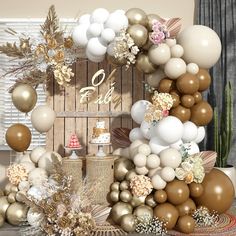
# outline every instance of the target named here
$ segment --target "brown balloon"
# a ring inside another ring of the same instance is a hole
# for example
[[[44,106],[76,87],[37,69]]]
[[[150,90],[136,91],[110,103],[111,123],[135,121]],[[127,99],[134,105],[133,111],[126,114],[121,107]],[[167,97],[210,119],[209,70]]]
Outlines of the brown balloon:
[[[183,95],[181,98],[181,105],[187,108],[190,108],[194,105],[195,101],[193,96],[191,95]]]
[[[155,14],[149,14],[147,15],[148,23],[147,27],[149,31],[152,31],[152,27],[154,22],[158,21],[162,18],[161,17]]]
[[[173,104],[172,108],[173,108],[177,107],[180,103],[180,99],[178,95],[174,94],[172,95],[171,95],[173,100]]]
[[[156,69],[156,66],[152,63],[150,62],[149,58],[146,54],[142,53],[138,55],[136,62],[136,66],[138,70],[147,74],[153,73]]]
[[[27,150],[30,145],[31,141],[31,133],[28,127],[22,124],[18,124],[20,123],[12,125],[8,128],[5,136],[7,144],[15,151],[18,152],[22,152]]]
[[[154,200],[158,203],[165,203],[167,200],[167,195],[165,191],[163,190],[157,190],[154,194]]]
[[[181,93],[176,89],[174,89],[170,91],[171,96],[172,95],[181,96]]]
[[[196,211],[196,206],[194,202],[190,197],[188,200],[183,203],[179,205],[176,206],[177,210],[178,208],[179,216],[189,215],[193,213],[194,211],[195,209]]]
[[[116,160],[115,159],[114,171],[115,179],[119,181],[123,181],[124,180],[126,175],[128,171],[134,168],[134,165],[132,161],[126,158],[122,157],[120,158]]]
[[[195,228],[195,220],[190,216],[186,215],[184,216],[180,216],[177,223],[177,229],[181,232],[187,234],[193,233]]]
[[[195,104],[200,102],[201,100],[202,102],[202,96],[200,92],[195,92],[193,95],[195,102]]]
[[[190,196],[195,198],[196,197],[200,197],[203,193],[203,185],[200,183],[191,182],[193,183],[189,184]]]
[[[189,190],[188,186],[184,181],[178,180],[177,181],[176,179],[171,182],[170,182],[166,185],[165,190],[167,194],[167,196],[168,202],[173,203],[171,204],[178,205],[184,203],[189,197]]]
[[[171,229],[175,227],[177,220],[179,216],[178,211],[176,208],[176,207],[169,203],[162,203],[164,204],[157,205],[154,209],[154,216],[160,219],[165,221],[167,223],[166,227],[167,229]]]
[[[158,92],[163,93],[169,93],[175,86],[175,81],[167,78],[162,79],[159,83],[158,88]]]
[[[147,196],[145,200],[146,205],[147,205],[153,208],[157,205],[156,201],[154,200],[154,196],[155,195],[151,194]]]
[[[178,105],[178,106],[170,110],[170,115],[174,116],[181,120],[183,122],[190,120],[191,114],[191,113],[190,109],[188,109],[180,105]]]
[[[207,207],[210,211],[216,210],[219,214],[226,212],[231,206],[233,202],[234,198],[234,188],[232,183],[228,176],[226,175],[221,171],[217,169],[213,168],[210,172],[206,174],[202,183],[204,189],[203,194],[198,198],[194,198],[195,202],[199,207],[199,205]]]
[[[211,83],[211,77],[208,71],[204,69],[199,69],[199,71],[196,75],[197,79],[198,77],[199,83],[199,89],[197,89],[201,92],[204,91],[208,89]]]
[[[141,47],[145,45],[147,41],[148,37],[148,32],[147,30],[143,25],[139,24],[136,24],[129,26],[127,30],[127,34],[128,32],[129,34],[134,41],[135,45],[138,45],[136,46]]]
[[[177,79],[176,85],[178,90],[183,94],[193,94],[198,91],[199,87],[199,81],[195,75],[188,73],[186,73],[182,75]]]
[[[208,124],[209,124],[213,117],[213,110],[209,103],[205,101],[202,101],[198,103],[191,108],[191,118],[190,120],[198,126],[204,126]]]
[[[146,26],[148,22],[148,19],[146,14],[142,9],[136,8],[132,8],[128,10],[127,10],[125,14],[127,17],[129,21],[130,26],[131,25],[136,24],[140,24],[144,26]]]

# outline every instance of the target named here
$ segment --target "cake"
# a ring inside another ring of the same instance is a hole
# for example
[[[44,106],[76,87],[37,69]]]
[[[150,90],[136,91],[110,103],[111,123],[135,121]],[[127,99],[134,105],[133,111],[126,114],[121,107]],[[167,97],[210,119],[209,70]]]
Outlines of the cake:
[[[91,143],[98,144],[109,144],[110,142],[110,134],[106,128],[105,127],[105,121],[97,121],[96,125],[97,126],[93,128],[93,133]]]
[[[70,149],[77,148],[81,148],[81,146],[78,139],[76,134],[72,134],[70,138],[69,143],[68,142],[67,148],[72,148]]]

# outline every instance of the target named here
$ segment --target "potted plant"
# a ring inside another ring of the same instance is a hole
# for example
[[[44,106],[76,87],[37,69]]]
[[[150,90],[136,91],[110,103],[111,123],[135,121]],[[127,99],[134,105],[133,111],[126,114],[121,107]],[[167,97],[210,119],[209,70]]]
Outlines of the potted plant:
[[[234,186],[234,187],[236,191],[236,171],[234,167],[233,166],[229,166],[227,161],[228,161],[229,156],[232,145],[233,133],[233,89],[231,84],[229,80],[225,85],[224,94],[222,100],[222,104],[223,110],[220,115],[217,105],[214,109],[214,151],[216,151],[218,155],[217,158],[216,163],[216,167],[225,173],[231,180]]]

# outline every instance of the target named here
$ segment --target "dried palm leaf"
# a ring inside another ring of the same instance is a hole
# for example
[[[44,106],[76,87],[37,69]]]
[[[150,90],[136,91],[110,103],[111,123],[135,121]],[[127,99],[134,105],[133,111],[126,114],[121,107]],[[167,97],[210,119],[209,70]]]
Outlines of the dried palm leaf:
[[[7,55],[9,57],[17,58],[22,59],[24,56],[24,54],[20,47],[17,46],[16,43],[10,43],[8,42],[4,45],[0,46],[0,53]]]
[[[115,142],[119,147],[123,148],[128,147],[131,143],[129,139],[129,134],[131,130],[127,128],[116,128],[112,130],[112,136],[113,142]]]
[[[100,205],[94,205],[92,209],[91,214],[93,217],[97,225],[104,224],[106,221],[110,213],[111,209],[112,208]]]

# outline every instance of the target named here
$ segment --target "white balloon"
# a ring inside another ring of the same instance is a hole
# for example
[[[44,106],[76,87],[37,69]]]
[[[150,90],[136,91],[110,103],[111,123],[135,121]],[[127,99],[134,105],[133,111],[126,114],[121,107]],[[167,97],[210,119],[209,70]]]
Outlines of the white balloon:
[[[181,121],[177,118],[173,116],[167,116],[157,123],[155,131],[156,131],[156,133],[157,137],[165,143],[167,144],[171,144],[176,142],[182,138],[183,134],[183,125]]]
[[[146,143],[147,143],[145,139],[144,141],[143,139],[141,140],[136,140],[130,145],[129,150],[129,155],[131,159],[138,153],[138,148],[141,144]]]
[[[107,46],[107,54],[111,56],[114,56],[114,49],[115,43],[113,42],[111,43]]]
[[[46,149],[42,147],[38,146],[39,147],[35,147],[32,151],[30,155],[30,158],[32,162],[37,163],[41,155],[45,153],[46,151]]]
[[[136,167],[135,169],[136,173],[140,175],[144,175],[148,174],[148,170],[149,171],[146,167]]]
[[[94,22],[99,23],[103,23],[101,24],[105,23],[105,22],[108,18],[109,17],[109,13],[106,9],[102,8],[99,8],[95,9],[91,15],[90,21],[93,23]]]
[[[146,164],[146,159],[147,159],[145,155],[140,153],[139,153],[135,155],[133,159],[133,161],[136,167],[144,167]]]
[[[23,192],[27,192],[28,191],[30,187],[30,183],[28,181],[24,180],[25,181],[21,181],[18,185],[18,189]]]
[[[147,75],[147,83],[151,86],[156,88],[157,87],[158,87],[160,80],[164,78],[165,76],[166,78],[166,76],[163,70],[159,69],[157,69],[154,73],[150,74]]]
[[[100,38],[94,37],[96,38],[92,38],[88,41],[87,48],[88,52],[94,56],[101,56],[105,55],[107,48],[105,45],[103,45],[99,39]]]
[[[46,170],[45,170],[41,168],[36,168],[30,172],[28,176],[28,180],[32,185],[37,186],[42,186],[42,184],[46,181],[47,181],[48,176]]]
[[[30,225],[34,227],[38,227],[37,228],[41,226],[41,224],[44,219],[44,214],[41,212],[39,212],[32,208],[30,208],[27,214],[27,220]]]
[[[49,131],[52,127],[56,118],[56,113],[47,105],[39,105],[32,111],[31,116],[31,121],[32,125],[37,131],[41,133]]]
[[[197,126],[192,122],[190,121],[188,121],[183,124],[184,130],[182,138],[183,142],[189,142],[195,140],[197,138],[198,130]]]
[[[157,174],[158,175],[154,175],[152,178],[152,184],[154,188],[154,189],[159,190],[164,189],[166,186],[166,182]]]
[[[186,150],[188,154],[188,155],[192,155],[200,152],[198,145],[194,142],[189,142],[185,143],[182,145],[183,149],[187,149]]]
[[[151,103],[149,101],[145,100],[140,100],[136,102],[135,102],[131,108],[131,116],[134,121],[138,124],[141,124],[144,119],[145,113],[148,108],[148,107]]]
[[[113,41],[115,37],[115,33],[112,29],[108,28],[107,28],[103,30],[101,34],[101,38],[106,42],[109,43]]]
[[[80,23],[78,24],[85,24],[89,25],[90,23],[90,14],[85,14],[80,17],[78,22]]]
[[[151,122],[147,122],[144,120],[141,124],[140,128],[141,134],[142,132],[143,137],[149,140],[155,135],[154,126]]]
[[[178,141],[170,145],[170,147],[175,149],[180,150],[183,143],[183,141],[182,140],[178,140]]]
[[[44,194],[41,188],[39,187],[41,186],[33,186],[28,190],[27,194],[28,196],[32,196],[34,198],[38,200],[42,200],[43,198],[43,194]]]
[[[160,160],[159,156],[155,154],[152,154],[148,156],[147,159],[146,164],[147,168],[151,169],[155,169],[159,167],[160,165]]]
[[[212,67],[218,60],[220,56],[221,52],[221,42],[218,35],[210,28],[206,26],[200,25],[194,25],[186,28],[179,33],[177,40],[180,45],[184,48],[184,52],[183,59],[188,63],[192,62],[197,64],[201,68],[207,69]]]
[[[169,182],[173,181],[175,178],[175,170],[173,168],[169,167],[164,167],[161,171],[161,176],[164,181]]]
[[[172,47],[175,45],[176,45],[176,39],[166,39],[165,43],[171,48]]]
[[[148,53],[149,58],[152,63],[158,65],[164,64],[170,59],[171,55],[170,49],[168,45],[164,43],[157,45],[152,45],[149,50]]]
[[[161,165],[164,167],[171,167],[175,169],[176,168],[180,165],[182,161],[182,157],[181,153],[177,150],[173,148],[169,148],[164,150],[160,153],[160,157]]]
[[[120,14],[116,12],[117,13],[114,13],[110,14],[106,22],[105,21],[105,26],[106,28],[110,28],[114,30],[115,33],[119,33],[121,29],[129,27],[128,26],[128,19],[125,14]]]
[[[130,131],[129,136],[130,141],[133,142],[136,140],[144,139],[144,137],[140,129],[141,128],[135,127],[137,128],[134,128]]]
[[[24,156],[19,157],[19,163],[26,162],[31,162],[32,163],[31,159],[30,158],[30,153],[27,153],[23,155]]]
[[[21,162],[20,164],[25,168],[27,173],[28,173],[34,169],[35,169],[35,164],[31,162]]]
[[[139,153],[144,155],[147,156],[151,154],[151,149],[149,145],[147,144],[142,144],[138,147],[138,151]]]
[[[93,62],[98,63],[103,61],[105,57],[105,55],[99,56],[95,56],[91,54],[87,49],[86,51],[86,55],[89,60]]]
[[[76,26],[73,31],[72,36],[73,42],[74,42],[76,46],[85,47],[86,47],[87,44],[89,39],[87,33],[87,32],[89,25],[87,24],[82,24],[77,26]]]
[[[117,9],[119,10],[115,10],[114,13],[119,14],[123,14],[124,16],[125,12],[123,9]]]
[[[100,36],[103,30],[103,25],[98,23],[92,23],[89,27],[87,32],[94,37],[96,37]]]
[[[154,177],[153,176],[157,174],[160,175],[161,171],[160,173],[161,168],[159,167],[153,169],[149,169],[148,176],[150,178]]]
[[[157,137],[153,137],[153,139],[152,137],[149,143],[149,145],[153,154],[158,154],[163,150],[168,149],[166,148],[170,147]]]
[[[170,50],[171,52],[171,57],[178,58],[182,57],[184,53],[184,50],[182,46],[178,44],[174,45],[173,48],[172,46]]]
[[[199,70],[199,68],[197,64],[195,63],[189,63],[186,68],[188,73],[193,74],[197,74]]]
[[[172,79],[176,79],[183,74],[186,73],[186,64],[184,60],[180,58],[172,58],[165,64],[164,71],[167,76],[168,77]]]
[[[199,143],[202,142],[205,137],[205,128],[203,126],[199,126],[201,127],[198,127],[198,131],[196,139],[194,141],[195,143]]]

